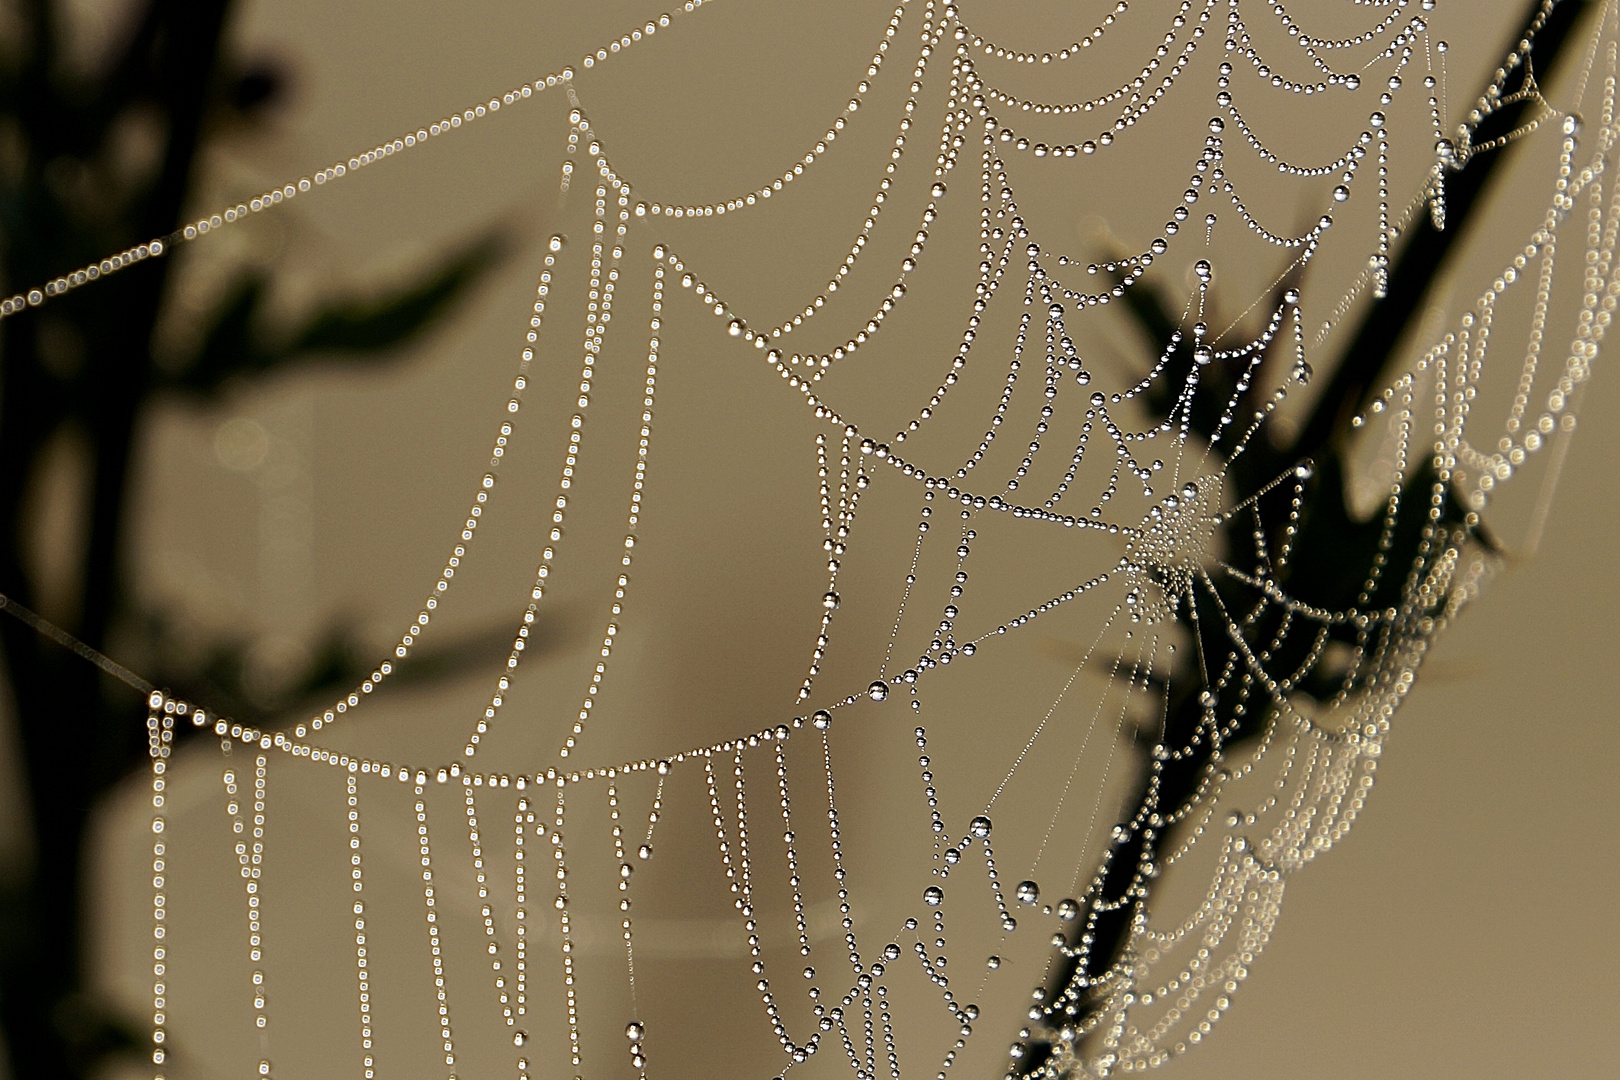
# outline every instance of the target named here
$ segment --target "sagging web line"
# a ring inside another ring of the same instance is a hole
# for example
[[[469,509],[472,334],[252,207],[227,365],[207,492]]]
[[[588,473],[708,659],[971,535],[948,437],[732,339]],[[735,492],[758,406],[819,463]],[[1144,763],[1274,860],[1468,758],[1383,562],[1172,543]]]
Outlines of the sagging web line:
[[[924,483],[928,486],[924,489],[931,494],[936,494],[942,492],[948,492],[952,490],[954,486],[945,481],[943,477],[936,477],[928,475],[926,472],[921,472],[921,477]],[[878,452],[880,448],[876,443],[872,449],[872,454],[880,460],[887,458],[895,463],[895,467],[900,468],[903,472],[906,466],[911,465],[911,462],[901,460],[898,456],[892,453],[884,454]],[[1029,508],[1024,508],[1013,506],[1007,512],[1012,513],[1015,518],[1026,517],[1033,517],[1043,520],[1052,520],[1051,518],[1045,517],[1038,511],[1033,513],[1029,512]],[[1222,685],[1222,680],[1231,677],[1232,671],[1232,666],[1235,662],[1235,658],[1234,654],[1228,654],[1228,671],[1221,676],[1218,676],[1215,681],[1216,686]],[[848,425],[845,425],[846,429],[843,433],[843,436],[846,446],[852,438],[858,437],[860,433],[856,430],[852,432],[848,429]],[[1202,580],[1211,593],[1216,597],[1217,607],[1220,604],[1219,595],[1210,584],[1206,575]],[[1229,631],[1236,625],[1231,618],[1223,609],[1221,612],[1223,620],[1227,624]],[[937,927],[939,926],[941,935],[943,935],[943,912],[936,912],[935,918]],[[835,426],[841,423],[841,418],[829,412],[827,418],[831,420]],[[968,508],[974,510],[983,509],[977,505],[977,499],[981,497],[968,493],[970,497],[974,500],[974,505]],[[844,703],[851,703],[863,695],[857,694],[847,696],[844,700]],[[409,779],[414,779],[418,776],[425,778],[427,775],[419,770]],[[740,749],[734,744],[729,750],[734,754],[740,754]],[[914,466],[912,466],[913,470],[910,475],[917,476],[920,471]],[[961,498],[963,493],[958,490],[954,493],[956,498]],[[1151,532],[1151,528],[1143,528],[1138,532],[1146,533]],[[455,766],[451,766],[451,770],[446,770],[453,778]],[[1252,623],[1256,616],[1251,616],[1245,623]],[[599,348],[601,344],[600,338],[596,338],[595,343]],[[898,442],[904,441],[902,436],[897,436],[895,441]],[[571,780],[564,780],[563,784],[578,782]],[[819,407],[819,402],[812,402],[812,407]],[[966,542],[971,537],[964,537],[963,543],[966,547]],[[548,770],[547,779],[552,779],[552,774]],[[251,733],[257,736],[262,740],[263,736],[258,733]],[[1245,681],[1249,674],[1255,674],[1252,671],[1244,675]],[[589,776],[590,770],[587,770],[587,779],[591,779],[594,777]],[[1253,659],[1247,656],[1243,658],[1247,661],[1251,661]],[[712,755],[705,755],[706,763]],[[601,167],[606,168],[605,160],[601,163]],[[1032,618],[1036,613],[1033,609],[1030,614]],[[1241,640],[1243,634],[1239,633],[1236,635]],[[869,691],[867,696],[877,696]],[[270,749],[261,744],[260,749]],[[1002,907],[1004,914],[1006,909],[1003,902]],[[846,1041],[848,1038],[848,1033],[846,1029],[845,1034]],[[622,195],[624,190],[621,186],[619,190]],[[986,499],[986,506],[989,506],[989,499]],[[961,557],[964,561],[967,557],[965,554]],[[539,774],[535,774],[535,779],[538,780]],[[1002,506],[997,506],[996,509],[1001,510]],[[998,888],[998,903],[999,901],[999,885]],[[1256,576],[1255,580],[1262,580]],[[721,748],[724,749],[724,744],[721,744]],[[1004,174],[1000,177],[1004,180]],[[1025,512],[1019,513],[1020,509]],[[601,224],[599,221],[599,232]],[[468,531],[472,530],[470,525]],[[1022,227],[1021,222],[1018,227]],[[1067,521],[1063,523],[1067,526]],[[1001,502],[1005,503],[1004,498]],[[616,259],[617,255],[612,258]],[[885,690],[885,694],[889,691]],[[571,776],[576,774],[568,774]],[[1262,665],[1261,670],[1264,670]],[[952,385],[948,383],[945,385]]]

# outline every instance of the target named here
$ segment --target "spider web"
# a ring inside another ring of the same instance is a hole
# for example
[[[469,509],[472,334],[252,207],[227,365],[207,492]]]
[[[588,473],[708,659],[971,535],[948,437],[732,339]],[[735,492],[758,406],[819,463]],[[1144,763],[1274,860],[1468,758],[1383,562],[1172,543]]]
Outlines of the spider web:
[[[611,107],[613,72],[666,35],[711,33],[700,4],[639,24],[562,69],[13,299],[1,316],[213,234],[534,99],[566,116],[559,231],[541,257],[492,431],[444,564],[365,683],[311,715],[262,732],[152,690],[153,1060],[159,1075],[185,1075],[190,1025],[239,1030],[237,1069],[268,1077],[338,1069],[374,1075],[659,1075],[679,1068],[768,1075],[1103,1074],[1159,1065],[1208,1037],[1275,928],[1287,879],[1346,834],[1366,800],[1391,723],[1434,637],[1488,576],[1494,557],[1481,520],[1567,431],[1620,290],[1611,273],[1620,208],[1606,177],[1614,129],[1615,18],[1608,6],[1556,108],[1522,70],[1531,39],[1517,43],[1484,96],[1459,118],[1446,97],[1440,13],[1400,1],[1324,11],[1209,2],[1118,8],[1038,45],[1002,45],[984,13],[908,0],[881,26],[826,124],[794,160],[762,162],[739,140],[697,191],[661,181],[633,117]],[[1552,190],[1483,293],[1356,417],[1349,457],[1285,459],[1348,323],[1386,290],[1402,237],[1421,217],[1444,223],[1447,180],[1477,154],[1527,135]],[[500,587],[515,621],[506,657],[476,690],[424,710],[390,685],[468,589]],[[1324,572],[1318,512],[1344,485],[1367,558]],[[182,725],[213,731],[223,760],[169,754]],[[527,562],[481,571],[478,556],[502,529]],[[1169,299],[1161,328],[1123,313],[1139,295]],[[1068,226],[1080,201],[1114,215],[1075,241]],[[550,608],[591,629],[557,650]],[[1554,276],[1558,244],[1579,250],[1579,271]],[[1523,120],[1497,135],[1489,122],[1517,104]],[[836,201],[802,206],[823,183]]]

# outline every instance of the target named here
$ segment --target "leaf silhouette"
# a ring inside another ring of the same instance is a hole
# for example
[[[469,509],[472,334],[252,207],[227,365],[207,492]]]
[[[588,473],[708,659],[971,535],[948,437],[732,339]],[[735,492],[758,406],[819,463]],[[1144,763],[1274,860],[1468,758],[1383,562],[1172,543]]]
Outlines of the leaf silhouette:
[[[193,359],[176,381],[180,387],[205,395],[217,392],[221,385],[233,377],[258,372],[274,362],[264,351],[255,327],[255,317],[263,301],[267,280],[261,272],[253,272],[236,281],[214,314],[213,322]]]
[[[510,242],[493,230],[457,250],[413,280],[375,297],[338,297],[321,306],[299,326],[279,330],[263,328],[269,279],[265,271],[249,271],[235,282],[213,316],[212,323],[196,353],[168,383],[168,388],[211,397],[233,379],[257,376],[297,364],[342,359],[381,363],[393,358],[388,354],[426,331],[509,252]]]
[[[287,353],[294,355],[317,351],[371,352],[396,347],[425,329],[469,287],[504,256],[510,244],[501,235],[492,231],[458,252],[424,278],[383,297],[371,301],[354,300],[336,303],[318,312],[301,331],[294,335]]]

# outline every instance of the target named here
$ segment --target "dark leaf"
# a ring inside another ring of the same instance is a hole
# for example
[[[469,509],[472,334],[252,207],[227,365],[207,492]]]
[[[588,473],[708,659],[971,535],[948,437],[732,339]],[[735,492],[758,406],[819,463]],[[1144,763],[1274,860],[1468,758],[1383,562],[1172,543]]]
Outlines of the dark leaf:
[[[206,395],[216,393],[221,385],[234,376],[256,373],[274,362],[265,352],[253,325],[268,282],[261,272],[253,272],[236,282],[217,311],[213,323],[194,358],[174,381],[174,386]]]
[[[378,299],[341,301],[317,313],[303,329],[293,335],[288,354],[322,351],[370,352],[397,346],[425,329],[474,282],[504,256],[508,244],[493,232],[469,245],[423,279]]]
[[[248,119],[257,119],[280,103],[286,92],[288,80],[285,70],[269,61],[262,61],[249,66],[238,75],[230,89],[229,104],[239,114]]]
[[[362,299],[340,297],[315,312],[302,326],[281,333],[264,327],[263,307],[269,279],[262,271],[250,271],[230,289],[197,353],[169,383],[169,387],[208,396],[215,394],[231,379],[255,376],[293,364],[314,362],[316,354],[348,354],[374,361],[385,359],[384,352],[407,343],[451,309],[467,288],[504,256],[507,243],[491,234],[465,247],[421,277],[379,297]]]

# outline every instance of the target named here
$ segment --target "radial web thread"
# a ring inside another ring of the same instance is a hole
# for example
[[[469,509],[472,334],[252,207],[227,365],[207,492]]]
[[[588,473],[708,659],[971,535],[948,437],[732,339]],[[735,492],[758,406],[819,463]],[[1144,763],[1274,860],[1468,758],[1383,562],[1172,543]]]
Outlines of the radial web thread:
[[[645,38],[712,32],[725,13],[699,1],[617,36],[582,61],[0,304],[1,318],[298,198],[535,97],[567,113],[561,177],[583,221],[549,243],[490,452],[442,569],[387,655],[351,692],[275,731],[248,727],[146,685],[152,769],[152,1045],[157,1076],[171,1075],[189,961],[226,971],[250,1006],[241,1036],[258,1076],[293,1076],[310,1040],[347,1040],[326,1064],[362,1076],[654,1076],[693,1066],[668,1050],[708,990],[670,991],[673,956],[701,956],[750,1000],[715,1031],[710,1075],[954,1077],[996,1068],[1048,1076],[1103,1076],[1158,1066],[1209,1037],[1277,926],[1287,880],[1346,835],[1367,800],[1392,721],[1430,646],[1495,565],[1481,526],[1512,480],[1567,435],[1620,294],[1616,9],[1596,4],[1555,94],[1525,70],[1534,35],[1514,44],[1483,96],[1460,112],[1445,94],[1443,11],[1430,4],[1120,3],[1046,47],[1007,47],[950,2],[903,0],[876,33],[869,63],[824,134],[767,182],[706,201],[680,201],[620,164],[586,104]],[[662,396],[696,355],[705,379],[745,364],[815,432],[806,442],[742,450],[780,455],[818,528],[817,598],[791,647],[809,654],[793,685],[723,737],[612,753],[641,706],[615,693],[628,637],[652,632],[641,566],[656,559]],[[1421,222],[1445,226],[1447,181],[1479,155],[1522,140],[1547,178],[1539,217],[1477,296],[1346,424],[1351,476],[1306,455],[1259,474],[1290,441],[1349,320],[1385,294],[1404,237]],[[379,697],[444,607],[497,501],[498,477],[522,438],[545,445],[560,464],[505,658],[475,713],[436,717],[456,745],[437,760],[354,744],[341,724]],[[705,233],[793,199],[837,168],[871,174],[844,253],[791,315],[755,309]],[[613,520],[612,570],[591,586],[604,619],[543,752],[500,741],[533,720],[521,696],[549,598],[584,562],[568,545]],[[1051,186],[1077,192],[1148,159],[1130,156],[1177,107],[1198,121],[1150,159],[1179,189],[1154,218],[1078,244],[1051,217]],[[1370,541],[1341,595],[1296,577],[1314,506],[1342,486]],[[285,962],[294,877],[342,879],[326,910],[344,951],[321,969]],[[228,901],[238,956],[185,946],[189,890],[227,863],[242,884]],[[1148,293],[1180,304],[1140,365],[1117,358],[1122,311]],[[1321,158],[1293,161],[1277,124],[1295,108],[1342,120],[1343,143]],[[904,389],[869,390],[869,365],[897,363],[920,303],[955,339],[904,361]],[[277,1014],[306,980],[340,983],[347,1007],[299,1028]],[[896,834],[894,876],[864,896],[872,817]],[[560,425],[520,428],[528,397],[578,384]],[[700,949],[670,931],[685,908],[708,910],[730,927]],[[1144,59],[1107,87],[1087,64],[1127,35]],[[213,780],[208,814],[172,811],[181,765]],[[1049,681],[1030,686],[1030,664],[1054,637],[1077,642]],[[170,752],[187,724],[214,736],[222,764]],[[883,156],[838,158],[842,145],[878,128]],[[660,866],[701,830],[707,855]],[[174,855],[186,830],[216,861]],[[1264,261],[1259,289],[1219,290]],[[613,504],[579,494],[610,473]]]

